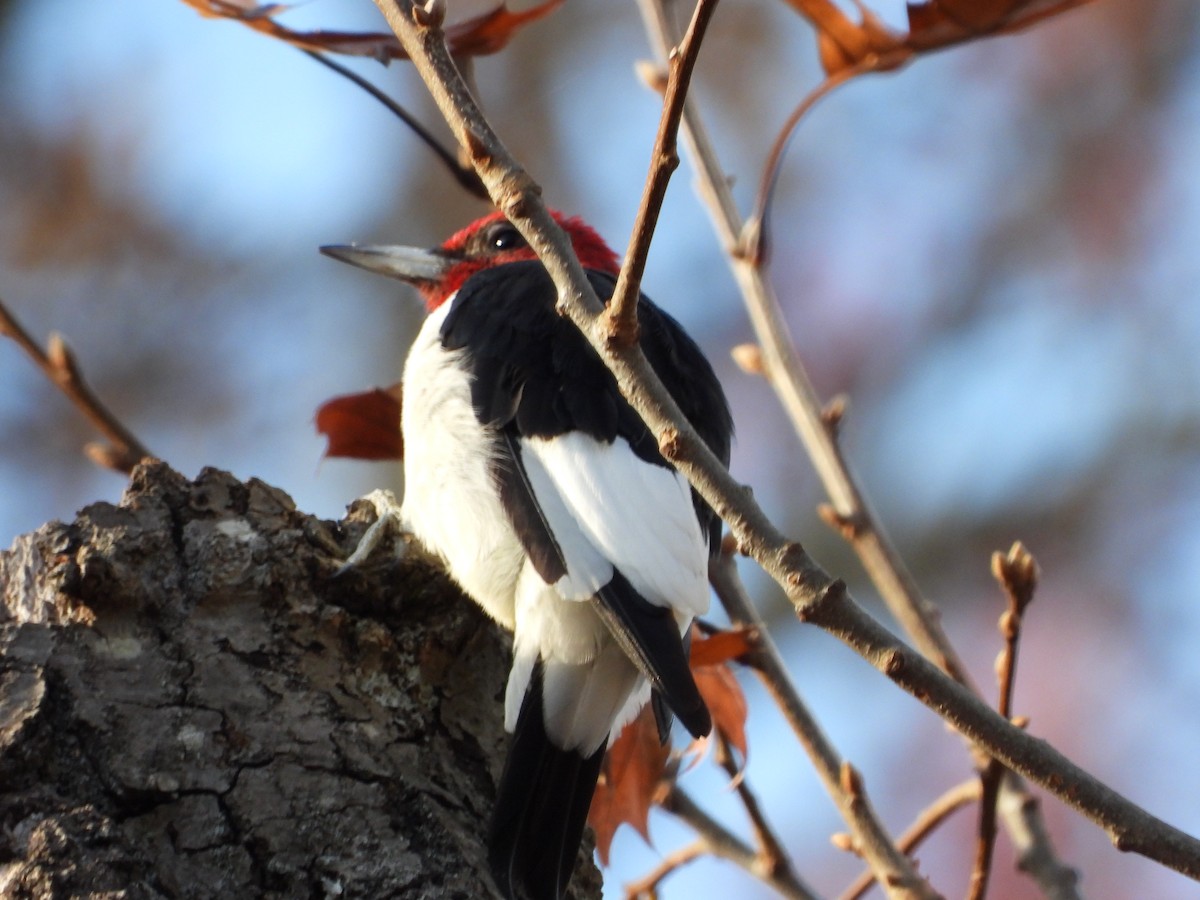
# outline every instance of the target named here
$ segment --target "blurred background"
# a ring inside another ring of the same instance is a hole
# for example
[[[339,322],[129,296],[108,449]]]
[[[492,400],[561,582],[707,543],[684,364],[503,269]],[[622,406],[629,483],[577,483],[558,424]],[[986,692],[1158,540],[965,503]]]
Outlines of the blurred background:
[[[1195,835],[1200,820],[1200,224],[1200,6],[1192,0],[1099,1],[1027,33],[939,53],[899,73],[860,79],[821,104],[797,132],[779,182],[770,273],[822,396],[849,395],[846,448],[880,514],[980,684],[992,687],[1002,599],[988,572],[990,552],[1022,539],[1042,564],[1042,583],[1021,644],[1015,710],[1070,757],[1148,809]],[[65,333],[94,389],[153,451],[189,477],[210,465],[281,486],[308,512],[335,519],[356,495],[400,481],[397,465],[323,459],[312,414],[327,397],[394,382],[422,311],[402,288],[318,256],[318,244],[359,240],[433,244],[483,211],[382,106],[294,49],[164,0],[0,0],[0,297],[36,336]],[[559,208],[583,214],[620,249],[631,229],[660,107],[632,70],[649,52],[633,2],[573,0],[477,66],[484,102],[502,136]],[[735,408],[739,436],[733,466],[774,518],[875,609],[878,605],[854,558],[814,515],[822,492],[766,384],[735,369],[727,350],[752,334],[685,162],[673,183],[644,284],[647,292],[686,324],[714,359]],[[803,692],[839,750],[859,767],[883,820],[898,834],[935,795],[970,774],[960,741],[831,638],[795,623],[774,587],[747,567],[745,576],[772,622]],[[695,92],[745,209],[771,142],[790,109],[820,77],[809,28],[779,0],[725,0],[711,28]],[[0,542],[122,492],[123,478],[92,466],[79,451],[96,434],[11,342],[0,341]],[[750,683],[750,781],[783,833],[802,877],[823,894],[839,891],[860,867],[828,842],[841,825],[801,752],[755,685]],[[1091,898],[1196,897],[1197,885],[1136,857],[1116,853],[1098,828],[1051,799],[1044,806],[1059,851]],[[623,829],[607,879],[611,897],[690,835],[658,813],[651,824],[656,850]],[[959,895],[970,867],[973,811],[940,832],[918,856],[947,894]],[[664,897],[770,896],[729,865],[703,860],[666,881]],[[383,23],[368,0],[314,0],[285,15],[290,26],[380,29]],[[411,68],[351,63],[428,122],[437,121]],[[684,786],[744,832],[724,777],[708,765],[685,777]],[[1000,837],[992,897],[1033,896]],[[900,0],[871,0],[870,7],[896,28],[904,24]],[[455,19],[488,5],[449,2]]]

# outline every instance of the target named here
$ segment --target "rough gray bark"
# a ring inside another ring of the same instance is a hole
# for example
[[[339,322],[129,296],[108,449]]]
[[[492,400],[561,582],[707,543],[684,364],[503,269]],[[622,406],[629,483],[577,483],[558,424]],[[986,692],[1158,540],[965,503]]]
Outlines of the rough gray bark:
[[[375,514],[359,503],[342,523],[323,522],[299,513],[281,490],[209,469],[191,483],[161,463],[138,468],[120,505],[92,504],[72,524],[53,523],[17,540],[0,560],[0,896],[18,898],[95,896],[135,898],[493,898],[481,839],[502,757],[501,698],[509,653],[505,637],[431,566],[415,558],[335,578],[332,574]],[[589,859],[575,876],[573,897],[599,897],[599,877]]]

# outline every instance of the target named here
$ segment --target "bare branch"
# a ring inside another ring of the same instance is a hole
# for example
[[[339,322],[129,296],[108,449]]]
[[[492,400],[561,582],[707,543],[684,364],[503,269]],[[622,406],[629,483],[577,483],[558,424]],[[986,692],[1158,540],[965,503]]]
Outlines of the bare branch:
[[[638,335],[637,310],[640,287],[649,248],[671,175],[678,166],[677,135],[694,68],[707,26],[717,5],[717,0],[698,0],[690,23],[681,43],[668,54],[668,72],[663,101],[663,109],[652,154],[650,167],[629,245],[607,313],[611,338],[627,345],[636,343]]]
[[[889,610],[920,649],[955,678],[968,684],[967,672],[939,624],[937,608],[923,598],[896,551],[876,519],[843,456],[833,428],[825,421],[817,395],[796,351],[775,293],[746,247],[747,228],[740,215],[725,176],[695,105],[687,102],[683,114],[683,136],[697,170],[702,196],[707,202],[717,230],[731,256],[731,264],[759,342],[759,361],[807,451],[839,517],[854,524],[852,544]],[[660,52],[673,43],[673,30],[660,0],[639,0],[647,26]]]
[[[993,553],[992,564],[993,574],[1005,592],[1008,605],[1000,620],[999,627],[1006,644],[997,662],[997,672],[999,683],[998,711],[1006,718],[1012,718],[1012,695],[1014,687],[1018,645],[1023,614],[1032,601],[1039,575],[1038,564],[1021,542],[1015,542],[1006,556],[999,552]]]
[[[1007,833],[1017,852],[1017,867],[1035,880],[1046,900],[1079,900],[1078,875],[1074,869],[1061,863],[1053,852],[1040,809],[1040,801],[1027,791],[1001,790],[998,802],[998,812],[1005,825]],[[1017,777],[1008,771],[1005,781]]]
[[[663,808],[680,818],[696,831],[707,852],[731,862],[772,887],[783,896],[792,900],[816,900],[816,896],[789,869],[769,871],[762,866],[760,854],[710,816],[691,799],[689,795],[673,784],[662,802]]]
[[[902,643],[852,601],[837,582],[813,601],[796,606],[800,619],[814,623],[845,642],[893,682],[940,715],[951,726],[1009,768],[1019,771],[1104,828],[1119,851],[1139,853],[1193,878],[1200,879],[1200,841],[1149,814],[1067,759],[1044,740],[1037,739],[1003,718],[957,682],[952,681],[926,659]]]
[[[1023,613],[1032,601],[1038,577],[1038,566],[1033,557],[1020,542],[1015,542],[1007,556],[997,551],[992,558],[992,572],[1007,596],[1007,608],[1000,618],[999,627],[1004,640],[1004,647],[997,661],[997,673],[999,684],[998,712],[1007,719],[1012,719],[1012,702],[1018,646]],[[967,900],[984,900],[994,855],[997,804],[1005,770],[994,758],[987,761],[980,774],[981,798],[975,860],[972,869]]]
[[[74,353],[60,335],[52,333],[48,340],[47,350],[43,351],[0,300],[0,334],[9,337],[18,344],[43,372],[105,437],[109,443],[94,442],[85,446],[84,453],[99,465],[128,474],[141,460],[153,456],[132,433],[100,401],[85,382]]]
[[[321,53],[311,50],[302,50],[306,55],[357,85],[382,104],[397,117],[428,147],[464,190],[476,197],[487,200],[487,193],[474,169],[461,165],[454,153],[449,150],[417,119],[402,106],[367,79]]]
[[[763,265],[767,254],[769,210],[785,152],[795,131],[801,120],[818,102],[849,81],[873,68],[869,58],[852,66],[843,68],[828,76],[802,99],[785,122],[773,143],[764,166],[752,213],[742,229],[741,247],[744,256],[755,265]]]
[[[893,873],[912,872],[911,863],[896,846],[877,817],[867,797],[860,777],[837,753],[814,719],[800,695],[764,622],[758,614],[739,579],[733,557],[733,549],[726,544],[719,556],[710,561],[709,578],[734,627],[744,630],[754,650],[740,661],[753,669],[770,693],[806,753],[839,812],[852,829],[856,849],[886,886]]]
[[[980,801],[975,854],[968,885],[967,900],[984,900],[992,866],[997,829],[996,824],[996,806],[1005,769],[995,758],[988,760],[979,775]]]
[[[709,854],[710,850],[707,841],[701,839],[667,855],[660,864],[644,877],[625,886],[627,900],[655,900],[659,885],[670,875],[690,862]]]
[[[978,799],[980,795],[980,783],[978,779],[970,779],[948,790],[921,812],[913,823],[897,840],[897,845],[906,853],[911,855],[916,848],[955,812]],[[856,900],[864,894],[876,880],[868,869],[840,895],[840,900]]]
[[[735,790],[750,820],[758,848],[758,860],[756,868],[762,877],[772,880],[782,880],[790,882],[798,882],[788,855],[761,807],[755,795],[744,778],[744,772],[740,771],[732,749],[724,738],[718,735],[719,739],[717,761],[730,776]]]

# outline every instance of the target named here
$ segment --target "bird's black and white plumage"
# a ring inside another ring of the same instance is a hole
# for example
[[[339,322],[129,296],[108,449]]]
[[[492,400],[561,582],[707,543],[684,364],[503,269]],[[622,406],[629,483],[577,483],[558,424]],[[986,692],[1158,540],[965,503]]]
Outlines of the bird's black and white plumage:
[[[549,900],[561,896],[570,877],[607,741],[655,695],[661,722],[669,709],[694,736],[708,733],[712,723],[688,667],[685,636],[693,618],[708,609],[707,561],[719,542],[719,519],[660,454],[655,438],[618,391],[615,379],[573,324],[556,313],[556,289],[543,267],[507,220],[496,214],[472,224],[433,252],[398,248],[328,248],[338,258],[411,281],[421,288],[430,311],[405,364],[402,423],[405,451],[404,525],[444,561],[451,575],[494,619],[514,632],[514,661],[507,688],[505,722],[513,737],[489,833],[489,860],[502,891],[514,898]],[[647,359],[699,434],[721,460],[728,463],[732,426],[726,399],[708,361],[678,323],[643,297],[639,305],[640,342]],[[615,285],[615,256],[579,219],[561,219],[598,295],[607,301]]]

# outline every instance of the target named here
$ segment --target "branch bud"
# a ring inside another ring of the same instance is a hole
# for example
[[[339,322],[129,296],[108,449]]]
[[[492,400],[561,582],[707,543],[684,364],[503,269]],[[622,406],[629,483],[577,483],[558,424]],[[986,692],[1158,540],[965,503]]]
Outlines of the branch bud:
[[[412,7],[412,16],[415,23],[422,27],[432,29],[440,29],[445,21],[446,13],[446,5],[445,0],[425,0],[424,4],[414,3]]]
[[[734,362],[745,372],[752,375],[765,375],[765,370],[761,348],[758,344],[750,343],[742,343],[731,348],[730,355]]]

